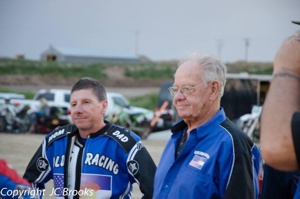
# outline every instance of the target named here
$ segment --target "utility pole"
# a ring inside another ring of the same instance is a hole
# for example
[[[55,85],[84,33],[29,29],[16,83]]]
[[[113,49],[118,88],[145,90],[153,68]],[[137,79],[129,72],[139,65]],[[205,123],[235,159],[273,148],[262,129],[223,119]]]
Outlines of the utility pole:
[[[138,50],[139,44],[139,32],[137,29],[135,32],[135,54],[138,55],[139,53],[139,48]]]
[[[248,50],[250,43],[250,42],[249,38],[245,38],[245,62],[249,61],[248,60]]]

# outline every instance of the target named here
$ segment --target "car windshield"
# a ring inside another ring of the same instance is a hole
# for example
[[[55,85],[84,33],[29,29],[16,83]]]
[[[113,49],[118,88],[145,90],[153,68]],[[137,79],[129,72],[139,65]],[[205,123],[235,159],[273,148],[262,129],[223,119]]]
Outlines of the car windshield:
[[[37,100],[40,100],[42,98],[46,99],[48,101],[54,101],[54,93],[43,93],[38,95]]]
[[[126,99],[119,97],[113,97],[113,99],[114,103],[118,105],[119,106],[128,108],[129,107],[129,103]]]
[[[69,103],[70,101],[70,94],[65,94],[64,97],[64,101]]]

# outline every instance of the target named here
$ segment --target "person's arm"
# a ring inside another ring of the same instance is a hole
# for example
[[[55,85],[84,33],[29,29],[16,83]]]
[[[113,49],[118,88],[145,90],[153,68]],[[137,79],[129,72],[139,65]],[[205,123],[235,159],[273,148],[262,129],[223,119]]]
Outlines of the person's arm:
[[[24,190],[29,190],[30,186],[29,187],[30,183],[21,177],[14,168],[10,167],[4,159],[0,159],[0,197],[6,198],[10,198],[10,193],[18,194],[17,193],[18,191],[20,195],[15,196],[14,198],[29,198],[29,195],[25,193],[24,195]]]
[[[243,142],[244,146],[241,148],[236,145],[235,151],[239,151],[234,154],[233,162],[234,160],[233,168],[231,172],[226,171],[229,178],[228,182],[224,180],[222,181],[226,182],[226,188],[224,196],[222,198],[226,199],[245,198],[243,199],[253,198],[257,198],[259,194],[258,179],[259,168],[260,154],[258,149],[256,146],[252,146],[252,153],[252,157],[247,150],[250,150],[249,147],[251,143],[246,144],[246,142]],[[223,163],[225,168],[229,161]],[[221,171],[225,173],[225,169],[222,168]]]
[[[9,164],[7,164],[7,161],[3,159],[0,159],[0,175],[2,175],[7,177],[13,182],[17,184],[31,185],[29,183],[29,182],[24,179],[20,176],[19,175],[15,169],[9,166]],[[1,183],[1,179],[0,181]]]
[[[130,170],[136,180],[138,181],[140,190],[144,194],[142,198],[145,199],[150,199],[153,197],[154,177],[156,170],[156,166],[152,158],[149,153],[145,147],[139,148],[141,145],[139,142],[134,149],[132,149],[136,151],[134,157],[133,155],[131,160],[131,158],[127,159],[129,160],[127,164],[128,169]]]
[[[39,147],[27,166],[27,167],[23,176],[23,178],[30,182],[32,187],[32,188],[37,189],[43,190],[45,187],[45,185],[44,180],[41,183],[41,179],[46,179],[45,178],[45,174],[44,174],[49,166],[48,162],[46,160],[43,156],[43,145],[39,145],[41,146]],[[38,183],[36,182],[39,178],[39,182]]]
[[[261,148],[262,156],[265,162],[276,169],[290,171],[299,169],[296,156],[292,133],[292,117],[295,112],[300,112],[300,31],[299,31],[283,42],[276,55],[274,61],[274,67],[273,76],[267,96],[266,100],[263,107],[261,122]],[[298,132],[300,135],[300,128]]]

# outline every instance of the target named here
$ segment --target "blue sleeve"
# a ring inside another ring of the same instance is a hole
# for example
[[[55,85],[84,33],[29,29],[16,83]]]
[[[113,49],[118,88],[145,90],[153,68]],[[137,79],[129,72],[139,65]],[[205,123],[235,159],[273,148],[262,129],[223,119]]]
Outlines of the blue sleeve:
[[[0,198],[7,199],[18,199],[16,198],[30,199],[30,195],[29,194],[25,192],[22,196],[22,197],[18,195],[13,196],[11,191],[16,190],[19,184],[18,184],[13,181],[8,177],[4,175],[0,174]],[[26,189],[29,188],[27,185],[25,185]]]
[[[16,183],[15,183],[9,178],[8,177],[1,174],[0,175],[0,189],[7,188],[9,190],[14,190],[17,185]]]
[[[297,113],[297,112],[293,114],[292,118],[291,127],[293,142],[295,150],[298,166],[299,169],[300,167],[300,113]]]

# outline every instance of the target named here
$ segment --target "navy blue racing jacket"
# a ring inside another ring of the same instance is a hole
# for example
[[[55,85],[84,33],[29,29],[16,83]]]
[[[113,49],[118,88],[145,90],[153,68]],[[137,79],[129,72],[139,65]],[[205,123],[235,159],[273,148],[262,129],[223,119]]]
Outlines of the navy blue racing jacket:
[[[23,177],[32,183],[33,187],[37,190],[43,190],[45,183],[52,179],[54,183],[54,188],[50,193],[54,193],[57,198],[121,198],[130,198],[131,196],[133,183],[138,183],[140,189],[143,194],[143,198],[152,198],[153,192],[153,183],[156,166],[150,155],[138,136],[128,129],[106,122],[106,126],[97,132],[90,135],[84,144],[79,138],[78,129],[73,125],[69,125],[57,128],[45,137],[43,142],[29,163],[27,168]],[[37,192],[40,196],[45,192]]]

